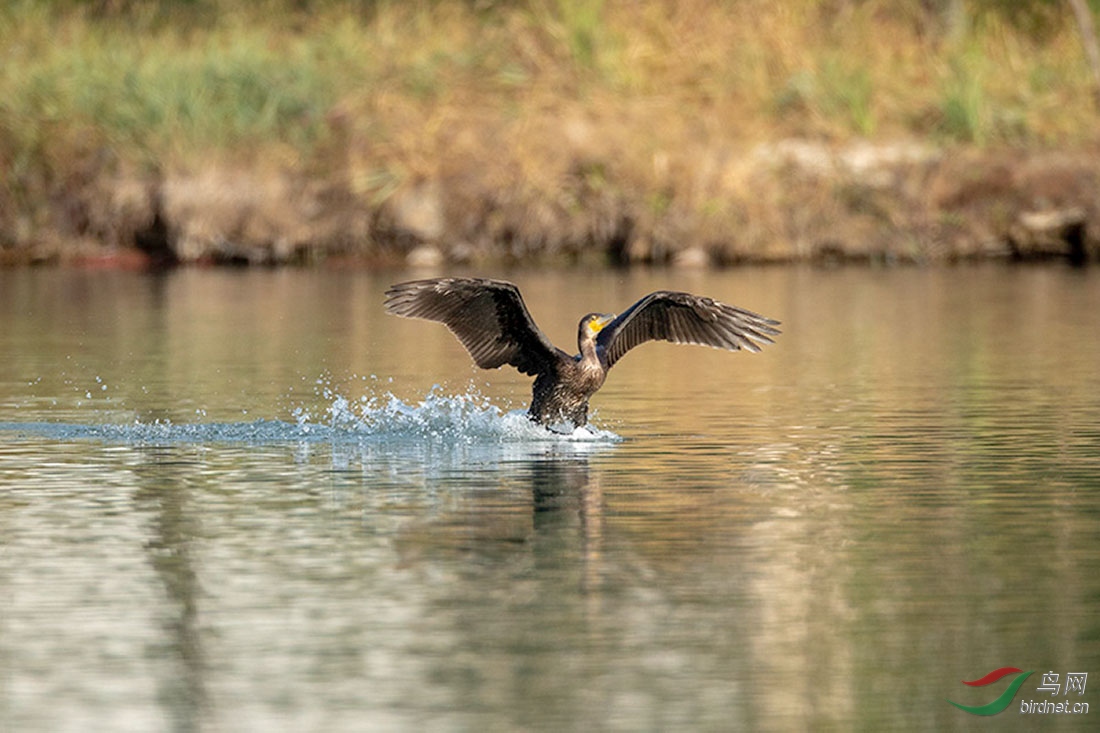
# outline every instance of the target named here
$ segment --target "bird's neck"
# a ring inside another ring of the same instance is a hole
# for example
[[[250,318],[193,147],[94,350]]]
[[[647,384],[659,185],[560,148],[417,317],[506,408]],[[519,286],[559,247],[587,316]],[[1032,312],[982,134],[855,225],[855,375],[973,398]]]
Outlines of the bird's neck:
[[[581,339],[578,345],[580,350],[580,362],[585,365],[591,365],[598,366],[600,362],[595,341],[594,339]]]

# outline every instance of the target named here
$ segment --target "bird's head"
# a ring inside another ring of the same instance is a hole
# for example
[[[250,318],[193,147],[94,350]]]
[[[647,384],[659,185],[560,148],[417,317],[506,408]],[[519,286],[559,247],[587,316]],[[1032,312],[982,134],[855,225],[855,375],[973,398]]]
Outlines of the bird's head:
[[[581,343],[594,340],[603,328],[613,321],[616,316],[609,314],[590,313],[584,316],[579,323],[578,341]]]

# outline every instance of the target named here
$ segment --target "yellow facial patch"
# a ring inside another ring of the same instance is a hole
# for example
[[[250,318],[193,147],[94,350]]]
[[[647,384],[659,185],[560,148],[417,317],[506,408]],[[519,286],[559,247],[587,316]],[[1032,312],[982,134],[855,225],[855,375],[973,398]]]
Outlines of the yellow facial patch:
[[[587,325],[589,332],[594,336],[600,332],[605,326],[613,320],[612,316],[605,318],[595,318],[589,321]]]

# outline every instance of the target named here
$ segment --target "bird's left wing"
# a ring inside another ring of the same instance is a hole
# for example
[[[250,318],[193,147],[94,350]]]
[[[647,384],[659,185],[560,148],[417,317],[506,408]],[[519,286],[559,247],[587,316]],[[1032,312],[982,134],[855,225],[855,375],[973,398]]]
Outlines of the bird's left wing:
[[[776,327],[779,322],[753,312],[690,293],[670,291],[656,291],[642,298],[604,327],[597,336],[597,349],[606,368],[613,366],[628,350],[646,341],[661,340],[674,343],[695,344],[730,350],[760,351],[760,345],[773,343],[772,337],[780,333]]]
[[[552,344],[533,321],[517,287],[510,282],[477,278],[442,278],[407,282],[394,285],[386,292],[385,310],[395,315],[420,318],[442,322],[452,331],[468,351],[478,366],[487,369],[509,364],[528,375],[536,375],[556,367],[560,360],[569,357]]]

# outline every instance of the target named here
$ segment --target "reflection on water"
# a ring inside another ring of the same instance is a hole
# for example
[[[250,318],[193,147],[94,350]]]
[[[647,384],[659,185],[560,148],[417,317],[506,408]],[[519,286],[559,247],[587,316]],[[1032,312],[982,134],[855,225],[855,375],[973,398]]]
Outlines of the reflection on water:
[[[960,685],[1001,666],[1100,674],[1100,368],[1100,278],[1088,271],[983,268],[921,271],[758,269],[719,273],[514,273],[544,331],[567,348],[579,314],[618,307],[659,286],[700,291],[781,318],[784,336],[759,356],[650,344],[623,358],[593,402],[598,432],[567,439],[538,432],[522,417],[530,383],[512,372],[477,372],[446,330],[380,315],[385,280],[364,274],[180,272],[164,276],[53,271],[0,273],[0,348],[7,366],[0,378],[0,717],[15,730],[705,729],[968,729],[979,721],[944,701],[982,705],[1002,691]],[[996,719],[997,729],[1033,726],[1012,707]],[[1040,699],[1026,684],[1017,698]]]

